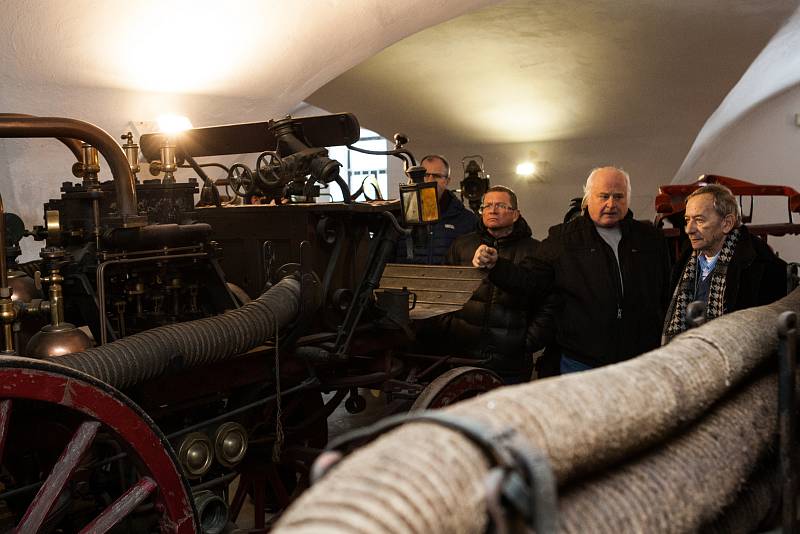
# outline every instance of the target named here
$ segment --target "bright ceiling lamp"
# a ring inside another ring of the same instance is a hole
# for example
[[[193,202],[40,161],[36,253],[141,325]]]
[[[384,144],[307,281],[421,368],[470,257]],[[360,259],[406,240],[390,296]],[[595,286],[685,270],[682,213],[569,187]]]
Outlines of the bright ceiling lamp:
[[[131,90],[173,94],[216,94],[237,89],[249,68],[263,60],[265,46],[294,48],[301,41],[286,43],[278,38],[263,42],[259,36],[264,33],[265,18],[278,8],[263,0],[238,0],[234,2],[215,2],[208,0],[138,0],[134,2],[89,2],[98,11],[91,14],[88,25],[94,40],[86,46],[104,82]],[[271,29],[267,34],[282,32]],[[104,46],[87,46],[99,43]]]
[[[533,175],[536,171],[536,165],[532,162],[527,161],[521,163],[516,166],[516,174],[525,177],[529,177]]]
[[[158,128],[160,132],[170,134],[175,134],[192,128],[193,126],[190,120],[185,116],[170,113],[162,115],[157,118]]]

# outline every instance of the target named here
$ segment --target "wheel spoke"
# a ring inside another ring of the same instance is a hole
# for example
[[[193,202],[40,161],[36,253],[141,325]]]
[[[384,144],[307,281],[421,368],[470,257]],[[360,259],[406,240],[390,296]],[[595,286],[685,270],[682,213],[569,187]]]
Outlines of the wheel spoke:
[[[115,526],[152,493],[157,487],[157,483],[149,477],[144,477],[111,504],[94,520],[81,531],[80,534],[102,534],[108,531]]]
[[[2,461],[5,441],[10,418],[12,400],[5,400],[0,403],[0,461]]]
[[[100,423],[95,421],[81,423],[49,475],[36,495],[17,528],[16,532],[25,533],[38,531],[73,472],[78,465],[82,456],[91,445],[97,433]]]

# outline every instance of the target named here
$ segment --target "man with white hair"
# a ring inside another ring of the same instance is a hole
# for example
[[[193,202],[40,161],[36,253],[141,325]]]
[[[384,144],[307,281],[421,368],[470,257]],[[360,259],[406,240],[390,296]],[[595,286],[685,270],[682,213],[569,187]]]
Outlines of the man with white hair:
[[[678,261],[673,272],[674,294],[666,316],[662,340],[667,342],[686,329],[686,306],[694,300],[705,303],[706,319],[712,319],[729,312],[771,303],[786,294],[786,263],[775,255],[766,243],[750,233],[742,224],[740,209],[735,197],[727,187],[717,184],[709,184],[695,190],[687,198],[685,214],[686,232],[691,246]]]
[[[659,346],[666,304],[668,298],[669,264],[667,248],[662,233],[651,224],[635,220],[628,206],[631,188],[628,173],[616,167],[601,167],[592,170],[584,186],[583,214],[566,223],[554,226],[535,254],[517,265],[498,257],[496,250],[485,245],[478,247],[473,258],[473,266],[490,269],[489,280],[507,291],[520,292],[532,297],[540,297],[552,290],[562,302],[556,315],[557,341],[561,351],[561,373],[581,371],[628,359]]]

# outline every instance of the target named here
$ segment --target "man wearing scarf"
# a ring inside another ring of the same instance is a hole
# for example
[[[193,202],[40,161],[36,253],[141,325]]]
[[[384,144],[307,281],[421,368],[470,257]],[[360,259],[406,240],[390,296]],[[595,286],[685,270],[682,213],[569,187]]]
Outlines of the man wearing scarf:
[[[739,206],[730,189],[718,184],[709,184],[694,191],[687,199],[685,215],[686,231],[692,247],[681,256],[674,269],[672,285],[675,289],[666,317],[662,339],[664,344],[686,329],[686,306],[693,301],[705,302],[706,308],[706,319],[710,320],[725,313],[773,302],[786,294],[786,263],[777,256],[763,240],[751,234],[742,224]]]

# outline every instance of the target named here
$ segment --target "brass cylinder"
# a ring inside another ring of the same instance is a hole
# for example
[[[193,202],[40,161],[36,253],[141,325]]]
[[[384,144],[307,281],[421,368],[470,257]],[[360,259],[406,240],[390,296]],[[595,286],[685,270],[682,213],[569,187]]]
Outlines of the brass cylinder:
[[[50,276],[46,279],[49,283],[49,294],[51,317],[51,325],[55,327],[59,326],[64,322],[63,299],[63,292],[61,282],[63,282],[63,278],[58,270],[54,269]]]
[[[99,160],[99,155],[96,148],[88,144],[84,143],[82,146],[82,156],[84,167],[86,172],[91,172],[96,173],[100,171]]]
[[[163,183],[175,183],[174,172],[177,171],[176,148],[174,141],[170,137],[166,137],[160,150],[161,160],[161,169],[164,173]]]
[[[134,176],[140,171],[139,160],[139,145],[133,142],[133,134],[129,131],[127,134],[122,136],[122,139],[126,141],[122,146],[129,164],[131,171]]]

